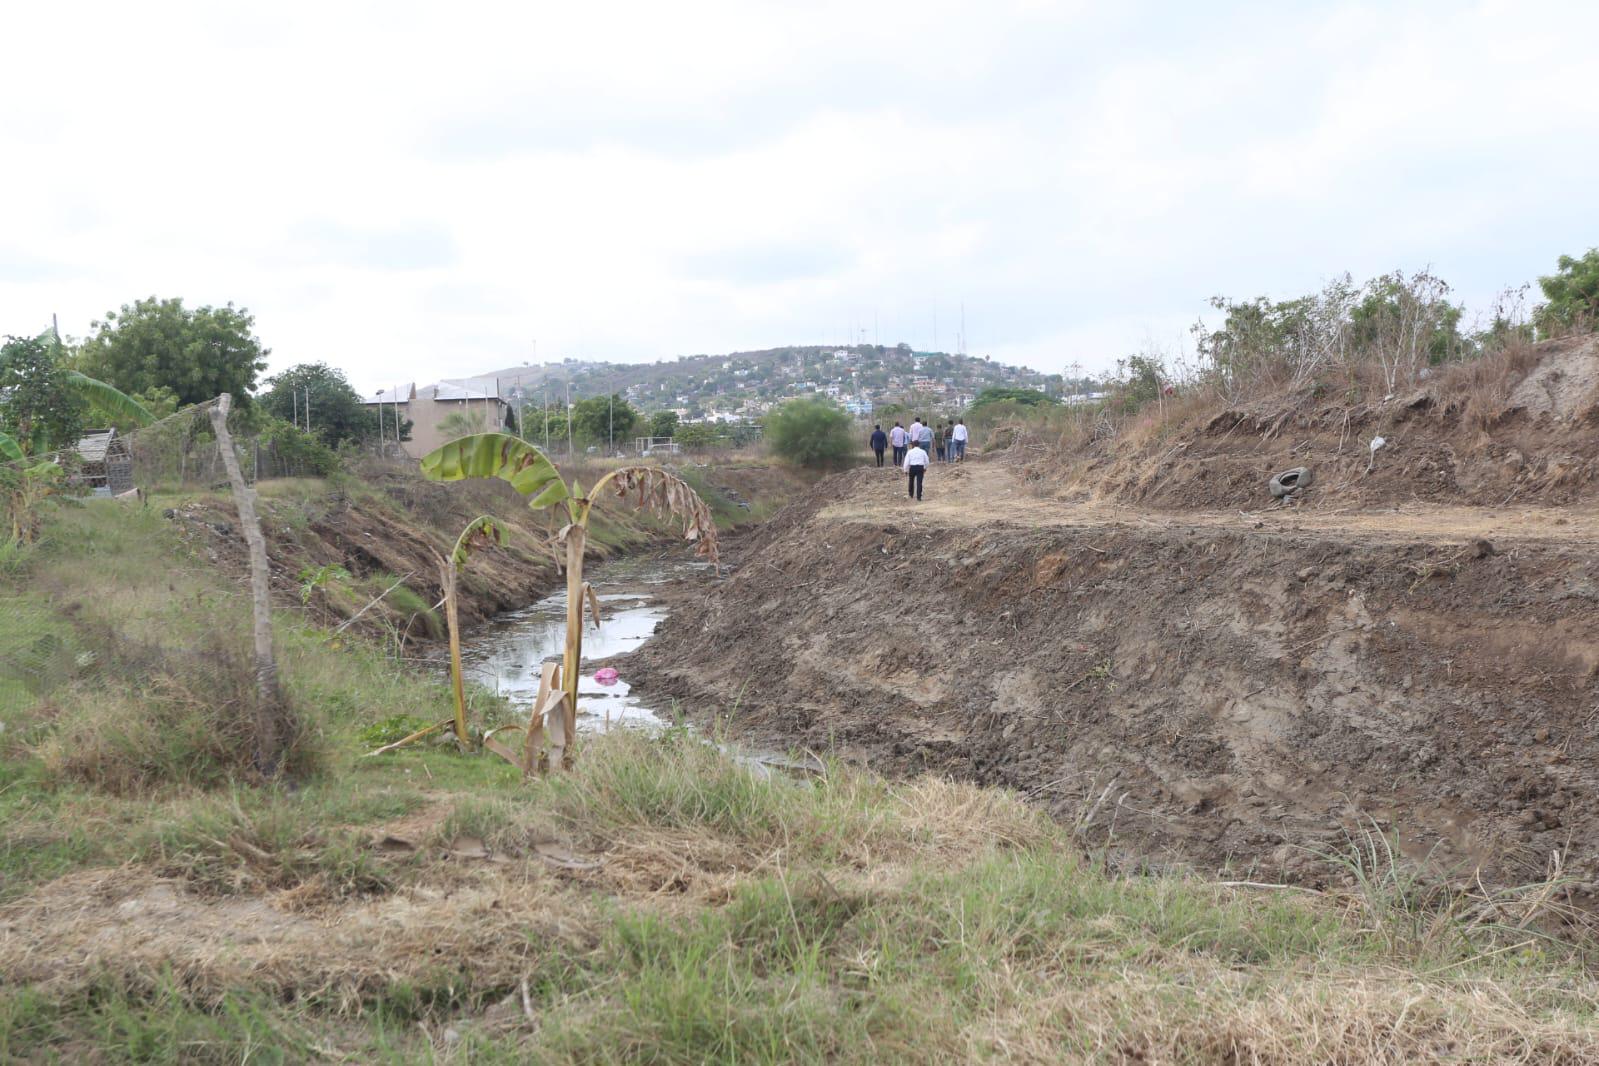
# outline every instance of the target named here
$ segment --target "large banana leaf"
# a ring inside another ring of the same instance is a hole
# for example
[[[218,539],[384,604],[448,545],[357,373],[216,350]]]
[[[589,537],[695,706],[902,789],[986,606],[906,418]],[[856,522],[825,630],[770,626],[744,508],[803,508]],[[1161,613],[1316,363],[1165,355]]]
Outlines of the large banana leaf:
[[[17,441],[5,432],[0,432],[0,458],[11,461],[19,461],[25,458],[23,451]]]
[[[535,509],[554,505],[568,498],[568,490],[555,466],[540,449],[516,437],[502,433],[481,433],[458,438],[432,451],[421,460],[421,470],[425,477],[435,480],[450,481],[484,477],[496,477],[506,481],[521,494],[530,498],[529,506]]]
[[[97,411],[111,419],[126,419],[141,426],[148,425],[155,421],[154,416],[141,404],[113,386],[75,371],[68,370],[65,375],[72,389]]]

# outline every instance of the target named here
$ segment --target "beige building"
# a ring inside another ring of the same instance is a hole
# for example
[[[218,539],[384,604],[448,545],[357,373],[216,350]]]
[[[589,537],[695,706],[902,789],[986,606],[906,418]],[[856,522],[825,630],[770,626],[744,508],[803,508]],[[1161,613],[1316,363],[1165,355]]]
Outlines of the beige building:
[[[382,392],[365,403],[378,408],[385,425],[393,426],[396,414],[401,421],[409,420],[412,424],[409,440],[401,443],[407,454],[418,459],[451,439],[471,433],[504,430],[510,406],[502,397],[499,378],[484,379],[452,379],[419,388],[413,384]]]

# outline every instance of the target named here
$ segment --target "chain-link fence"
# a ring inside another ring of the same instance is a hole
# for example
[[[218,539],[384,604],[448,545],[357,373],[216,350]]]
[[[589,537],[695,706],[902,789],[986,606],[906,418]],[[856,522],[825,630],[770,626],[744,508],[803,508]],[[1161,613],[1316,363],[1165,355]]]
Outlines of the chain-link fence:
[[[72,448],[0,463],[0,746],[27,745],[48,733],[49,758],[69,768],[83,762],[136,766],[160,756],[163,735],[209,730],[218,753],[238,747],[230,733],[253,698],[248,596],[219,582],[202,554],[191,564],[172,550],[171,538],[190,532],[165,518],[166,508],[141,506],[153,497],[228,490],[228,478],[211,420],[215,401],[194,406],[132,431],[90,430]],[[278,436],[244,434],[234,446],[247,480],[326,473],[326,450],[303,434]],[[120,726],[112,737],[94,723],[140,721],[139,706],[160,707],[163,721],[151,720],[147,736],[133,736]],[[105,745],[139,749],[112,760]],[[213,556],[233,541],[221,538],[205,547]],[[234,423],[249,430],[248,412]]]

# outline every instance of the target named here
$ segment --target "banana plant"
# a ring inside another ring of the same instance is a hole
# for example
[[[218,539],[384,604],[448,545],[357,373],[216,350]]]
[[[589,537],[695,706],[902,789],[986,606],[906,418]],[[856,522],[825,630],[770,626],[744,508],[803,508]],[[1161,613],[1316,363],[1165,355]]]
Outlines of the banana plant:
[[[76,371],[67,371],[64,377],[69,387],[81,398],[87,402],[92,411],[107,420],[123,419],[141,427],[149,425],[156,420],[151,412],[141,403],[109,384]]]
[[[478,517],[468,524],[459,536],[448,558],[434,556],[439,568],[445,603],[455,712],[453,722],[457,743],[464,748],[470,745],[467,729],[463,674],[458,623],[457,579],[460,567],[465,565],[473,548],[480,546],[501,545],[505,541],[502,529],[490,516]]]
[[[696,542],[698,554],[718,563],[717,531],[709,508],[687,482],[656,466],[622,466],[606,474],[586,494],[578,480],[567,485],[551,460],[536,446],[505,433],[481,433],[458,438],[427,454],[420,463],[425,478],[447,481],[494,477],[503,480],[528,499],[530,510],[564,507],[566,521],[554,538],[565,550],[567,598],[564,651],[559,670],[546,669],[539,700],[533,707],[521,758],[499,751],[526,772],[533,770],[539,745],[548,741],[548,764],[558,769],[568,766],[575,737],[584,604],[586,599],[598,622],[597,597],[583,579],[584,554],[593,505],[606,489],[660,516],[681,520],[685,539]]]
[[[19,461],[25,458],[23,451],[17,441],[4,431],[0,431],[0,459],[7,461]]]

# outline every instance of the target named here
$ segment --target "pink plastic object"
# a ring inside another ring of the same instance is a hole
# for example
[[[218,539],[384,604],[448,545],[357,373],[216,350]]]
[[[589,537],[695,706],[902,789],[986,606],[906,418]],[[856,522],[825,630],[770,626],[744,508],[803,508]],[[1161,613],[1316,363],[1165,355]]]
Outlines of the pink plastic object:
[[[594,678],[595,682],[601,685],[613,685],[617,683],[619,679],[618,671],[610,667],[603,667],[596,671]]]

